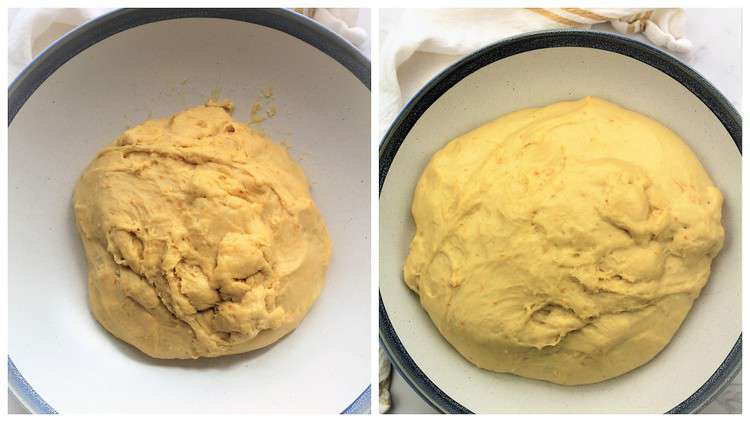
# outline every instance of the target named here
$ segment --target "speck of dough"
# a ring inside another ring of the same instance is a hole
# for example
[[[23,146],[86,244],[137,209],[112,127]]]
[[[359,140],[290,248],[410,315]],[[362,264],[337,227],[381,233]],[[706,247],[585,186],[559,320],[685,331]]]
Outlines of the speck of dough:
[[[255,124],[263,122],[268,118],[260,114],[262,113],[263,107],[258,101],[252,104],[250,112],[250,118],[251,116],[250,124]]]
[[[184,110],[167,119],[149,120],[126,131],[98,154],[83,173],[75,188],[74,207],[77,225],[88,260],[88,289],[90,310],[98,322],[112,334],[155,358],[199,358],[241,353],[270,345],[296,328],[321,293],[332,250],[326,226],[310,194],[308,181],[301,167],[292,160],[285,149],[231,118],[229,102],[210,101],[207,105]]]
[[[723,197],[689,147],[673,132],[652,119],[597,98],[589,98],[511,113],[454,139],[432,157],[417,185],[411,209],[417,227],[404,268],[404,281],[419,297],[422,305],[442,335],[469,361],[484,369],[569,385],[596,383],[626,373],[650,361],[671,341],[708,279],[712,262],[725,241],[721,215]]]

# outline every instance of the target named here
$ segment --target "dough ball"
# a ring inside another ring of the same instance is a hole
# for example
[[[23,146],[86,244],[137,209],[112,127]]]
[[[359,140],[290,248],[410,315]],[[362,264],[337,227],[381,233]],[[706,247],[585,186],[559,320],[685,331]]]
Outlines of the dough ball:
[[[205,106],[188,109],[168,119],[149,120],[123,133],[113,144],[102,150],[84,172],[75,188],[74,201],[76,220],[88,261],[89,308],[101,325],[117,337],[155,358],[199,358],[241,353],[269,345],[296,328],[319,295],[330,258],[330,242],[324,222],[311,197],[306,176],[284,149],[230,117],[231,104],[209,103]]]
[[[651,119],[596,97],[511,113],[455,139],[433,156],[418,182],[411,207],[417,230],[404,269],[405,283],[419,295],[421,303],[442,335],[468,360],[481,368],[564,384],[589,384],[615,377],[647,363],[670,342],[709,277],[711,263],[723,245],[724,233],[721,223],[722,196],[688,146],[670,130]]]

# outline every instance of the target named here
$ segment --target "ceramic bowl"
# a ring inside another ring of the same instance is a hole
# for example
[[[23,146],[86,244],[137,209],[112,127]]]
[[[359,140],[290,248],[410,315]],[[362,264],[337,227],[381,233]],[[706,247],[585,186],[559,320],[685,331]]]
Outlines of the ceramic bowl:
[[[370,63],[353,46],[315,22],[289,10],[197,9],[116,10],[77,29],[46,50],[13,83],[9,91],[9,387],[31,411],[49,413],[198,413],[295,412],[316,413],[362,412],[369,410],[370,338]],[[256,127],[289,146],[291,155],[299,160],[312,184],[312,194],[327,223],[333,244],[333,258],[321,296],[296,331],[270,347],[254,352],[221,358],[180,361],[153,360],[107,333],[89,314],[86,298],[86,264],[74,222],[71,194],[78,177],[97,152],[124,130],[150,117],[161,117],[204,102],[211,96],[234,100],[236,119],[249,121],[251,104],[260,101],[278,113]],[[270,87],[274,96],[266,100],[260,93]]]
[[[615,35],[588,31],[559,31],[530,34],[499,42],[466,57],[433,79],[409,102],[385,136],[380,151],[380,339],[397,368],[417,392],[439,411],[455,413],[530,412],[696,412],[729,382],[740,368],[741,352],[740,236],[741,204],[741,119],[726,99],[701,76],[671,56],[639,42]],[[401,271],[415,229],[410,210],[414,187],[429,158],[454,137],[508,112],[588,96],[598,96],[652,117],[674,130],[689,144],[724,195],[723,223],[726,230],[726,244],[714,263],[710,280],[671,343],[652,362],[622,376],[597,384],[571,387],[482,370],[465,361],[440,335],[417,299],[403,282]]]

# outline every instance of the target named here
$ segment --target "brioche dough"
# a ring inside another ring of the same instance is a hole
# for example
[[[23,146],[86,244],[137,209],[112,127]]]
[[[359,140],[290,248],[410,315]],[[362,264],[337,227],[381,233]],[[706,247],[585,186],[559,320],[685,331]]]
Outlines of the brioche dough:
[[[649,362],[672,338],[708,279],[711,263],[723,245],[724,233],[721,223],[722,196],[692,152],[673,132],[651,119],[597,98],[589,98],[511,113],[455,139],[433,156],[418,182],[411,207],[417,230],[404,269],[405,283],[419,295],[421,303],[443,336],[468,360],[481,368],[569,385],[594,383],[620,375]]]
[[[102,150],[84,172],[75,189],[74,202],[76,219],[88,261],[89,302],[91,311],[102,326],[117,337],[155,358],[198,358],[240,353],[269,345],[297,327],[321,291],[330,257],[330,242],[324,222],[311,197],[306,176],[285,150],[230,117],[231,104],[210,102],[205,106],[188,109],[168,119],[150,120],[123,133],[114,143]]]

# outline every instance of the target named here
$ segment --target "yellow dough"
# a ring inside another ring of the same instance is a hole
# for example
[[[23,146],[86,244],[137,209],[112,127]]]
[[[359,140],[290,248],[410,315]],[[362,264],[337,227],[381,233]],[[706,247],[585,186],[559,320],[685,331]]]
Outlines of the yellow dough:
[[[721,223],[722,196],[690,149],[673,132],[653,120],[595,97],[511,113],[453,140],[433,156],[418,182],[411,207],[417,230],[404,269],[405,283],[415,292],[441,334],[468,360],[481,368],[569,385],[594,383],[620,375],[647,363],[670,342],[709,277],[711,262],[723,245],[724,233]]]
[[[102,150],[84,172],[75,189],[74,202],[76,219],[88,261],[89,302],[91,311],[102,326],[117,337],[155,358],[198,358],[240,353],[269,345],[296,328],[320,293],[330,258],[330,242],[324,222],[311,197],[304,171],[289,156],[286,150],[231,118],[231,103],[210,102],[205,106],[188,109],[168,119],[149,120],[123,133],[114,143]]]

